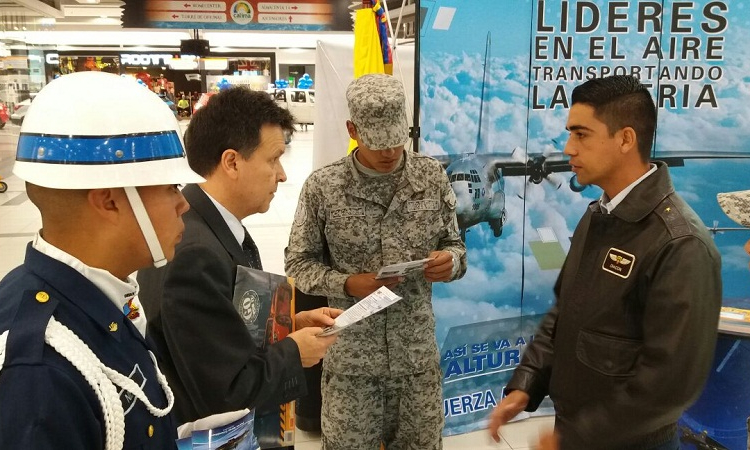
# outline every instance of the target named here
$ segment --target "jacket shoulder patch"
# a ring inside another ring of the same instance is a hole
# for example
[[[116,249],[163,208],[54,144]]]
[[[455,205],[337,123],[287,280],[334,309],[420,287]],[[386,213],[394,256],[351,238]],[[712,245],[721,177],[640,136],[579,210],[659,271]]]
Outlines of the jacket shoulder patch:
[[[656,207],[655,212],[664,222],[672,238],[684,236],[691,234],[691,226],[685,218],[682,213],[675,205],[671,198],[668,196]]]

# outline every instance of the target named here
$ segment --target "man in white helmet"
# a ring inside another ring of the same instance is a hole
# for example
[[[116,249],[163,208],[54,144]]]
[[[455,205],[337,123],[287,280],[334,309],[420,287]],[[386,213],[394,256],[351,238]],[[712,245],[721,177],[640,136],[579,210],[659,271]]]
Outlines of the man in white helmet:
[[[176,424],[170,413],[174,399],[145,338],[145,318],[137,300],[138,284],[131,274],[142,267],[163,265],[172,258],[184,228],[181,216],[190,209],[177,184],[204,181],[188,167],[177,123],[169,108],[154,94],[132,80],[105,73],[87,72],[63,76],[42,89],[27,113],[19,138],[14,174],[25,181],[28,196],[41,212],[42,229],[28,246],[24,263],[0,281],[0,449],[68,449],[175,448]],[[129,105],[125,110],[100,107],[104,95],[110,102]]]

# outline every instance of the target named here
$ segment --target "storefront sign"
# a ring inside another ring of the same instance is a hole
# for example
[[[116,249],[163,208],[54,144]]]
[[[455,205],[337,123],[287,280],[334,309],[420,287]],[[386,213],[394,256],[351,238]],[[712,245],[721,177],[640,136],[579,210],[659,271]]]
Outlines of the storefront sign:
[[[10,56],[6,57],[0,58],[0,69],[29,69],[28,60],[26,56]]]
[[[125,66],[166,66],[172,64],[173,56],[170,54],[148,54],[127,53],[119,55],[121,64]],[[51,65],[55,66],[59,65],[60,59],[60,54],[51,52],[45,54],[45,63]]]
[[[127,66],[165,66],[170,64],[173,58],[171,54],[120,54],[120,61],[122,65]]]

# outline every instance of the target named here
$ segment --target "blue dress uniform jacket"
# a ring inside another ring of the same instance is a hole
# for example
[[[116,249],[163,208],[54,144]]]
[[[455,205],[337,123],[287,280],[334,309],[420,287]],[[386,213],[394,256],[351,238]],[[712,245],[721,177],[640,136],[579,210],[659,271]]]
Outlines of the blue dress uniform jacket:
[[[602,213],[597,201],[591,204],[575,230],[570,250],[555,286],[557,303],[545,317],[506,389],[527,391],[531,398],[527,410],[534,411],[547,393],[553,399],[556,411],[556,430],[561,435],[561,449],[649,449],[661,444],[674,435],[678,418],[700,393],[713,359],[721,300],[720,256],[703,222],[675,192],[665,165],[657,162],[658,170],[638,184],[610,214]]]
[[[151,348],[130,321],[98,288],[76,270],[35,250],[29,244],[24,264],[9,273],[0,283],[0,333],[9,330],[5,361],[0,374],[0,449],[103,449],[105,445],[105,431],[101,406],[92,388],[77,369],[44,341],[44,332],[51,316],[67,327],[89,346],[103,364],[134,380],[156,407],[162,408],[167,405],[167,400],[156,378],[155,368],[148,352]],[[160,418],[152,416],[143,404],[129,395],[120,394],[125,415],[124,449],[175,449],[176,424],[171,415]]]
[[[148,318],[148,335],[153,338],[162,357],[160,365],[175,394],[175,413],[179,422],[184,423],[214,414],[259,406],[276,406],[306,395],[307,391],[298,346],[288,337],[262,350],[252,337],[232,302],[237,265],[250,266],[248,259],[211,199],[196,185],[188,185],[182,192],[192,208],[183,215],[185,230],[182,241],[177,245],[174,259],[164,267],[139,271],[140,298]]]

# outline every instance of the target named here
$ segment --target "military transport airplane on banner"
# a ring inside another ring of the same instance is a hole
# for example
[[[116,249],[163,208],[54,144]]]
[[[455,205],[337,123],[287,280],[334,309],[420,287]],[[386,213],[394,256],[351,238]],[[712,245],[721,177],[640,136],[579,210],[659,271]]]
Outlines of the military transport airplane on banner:
[[[476,150],[462,155],[438,155],[433,157],[442,163],[445,168],[451,185],[457,197],[457,206],[456,210],[461,237],[465,240],[467,228],[486,221],[492,230],[495,237],[501,237],[506,218],[504,176],[526,176],[529,183],[539,184],[545,180],[559,188],[562,184],[561,178],[553,176],[554,172],[562,172],[571,171],[566,156],[560,152],[550,152],[524,155],[524,149],[516,148],[509,154],[493,154],[477,153],[481,149],[487,148],[486,137],[483,133],[483,123],[486,119],[484,104],[489,84],[489,61],[491,36],[488,32],[484,62],[484,73],[482,83]],[[575,183],[575,174],[570,182],[571,189],[578,192],[586,188]]]
[[[560,145],[554,140],[543,153],[526,153],[524,149],[517,147],[509,154],[487,154],[487,139],[483,132],[483,122],[486,120],[484,106],[489,80],[489,59],[491,35],[488,33],[485,53],[476,150],[459,155],[433,155],[445,168],[452,188],[457,198],[456,212],[461,238],[465,241],[467,230],[474,225],[487,222],[495,237],[501,237],[507,217],[505,184],[504,177],[524,176],[529,184],[540,184],[545,181],[551,184],[556,190],[567,182],[559,172],[571,172],[571,167],[565,154],[558,149]],[[682,167],[686,159],[703,159],[750,158],[748,153],[725,152],[661,151],[654,159],[665,162],[669,167]],[[575,192],[581,192],[588,186],[578,183],[577,175],[573,174],[567,181],[568,187]],[[735,230],[728,228],[719,228],[714,225],[712,233]]]
[[[457,205],[456,212],[462,239],[465,239],[466,229],[480,223],[487,221],[495,237],[501,237],[503,226],[507,218],[507,212],[505,206],[505,187],[504,176],[526,176],[529,183],[539,184],[546,180],[558,189],[562,186],[563,182],[560,177],[554,176],[554,172],[567,172],[571,169],[566,156],[560,153],[551,155],[541,154],[523,156],[523,149],[517,148],[509,155],[487,155],[472,153],[459,157],[451,156],[433,156],[444,165],[451,185],[457,197]],[[587,187],[577,184],[575,174],[570,180],[569,187],[578,193]]]

